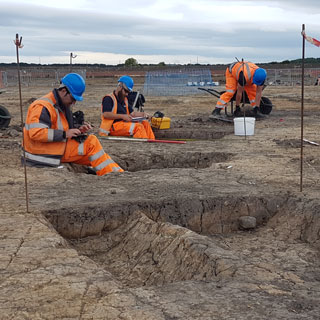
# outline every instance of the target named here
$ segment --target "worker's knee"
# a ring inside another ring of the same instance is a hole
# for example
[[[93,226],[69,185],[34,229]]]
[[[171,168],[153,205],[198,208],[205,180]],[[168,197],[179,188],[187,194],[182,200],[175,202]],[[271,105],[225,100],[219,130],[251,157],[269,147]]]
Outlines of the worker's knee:
[[[98,146],[99,148],[101,145],[101,144],[98,138],[94,135],[90,134],[85,141],[85,143],[96,147]]]

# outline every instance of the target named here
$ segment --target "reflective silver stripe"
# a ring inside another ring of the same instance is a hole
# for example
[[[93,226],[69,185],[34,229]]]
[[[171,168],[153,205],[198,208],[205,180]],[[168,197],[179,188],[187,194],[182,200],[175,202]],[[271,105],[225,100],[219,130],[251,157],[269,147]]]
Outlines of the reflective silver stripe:
[[[121,168],[119,167],[112,167],[112,171],[115,172],[117,172],[121,170]]]
[[[248,76],[248,80],[250,81],[252,76],[251,73],[250,68],[248,64],[249,63],[245,63],[245,68],[246,66]]]
[[[29,130],[33,128],[50,128],[46,125],[41,123],[31,123],[29,124],[25,124],[26,131],[27,130]]]
[[[132,135],[133,135],[133,131],[135,126],[135,123],[131,123],[131,125],[129,129],[129,134]]]
[[[103,162],[97,166],[92,168],[94,169],[93,170],[97,172],[111,164],[117,164],[111,159],[112,158],[108,159]]]
[[[244,65],[247,71],[248,79],[250,82],[251,78],[251,73],[250,68],[248,64],[249,63],[244,63]],[[242,63],[237,70],[236,76],[238,80],[239,73],[243,70],[243,68]],[[245,75],[244,76],[245,78]]]
[[[29,124],[25,124],[26,131],[34,128],[38,128],[45,129],[50,128],[47,125],[39,123],[33,123]],[[47,141],[52,142],[54,138],[54,129],[48,129]]]
[[[232,69],[237,62],[233,62],[229,67],[229,72],[232,73]]]
[[[50,165],[54,165],[56,166],[60,165],[60,159],[57,159],[45,157],[39,155],[35,155],[27,152],[25,152],[25,157],[28,159],[39,162]]]
[[[220,102],[222,104],[226,104],[227,102],[221,99],[219,99],[218,102]]]
[[[113,101],[113,107],[111,111],[112,112],[114,112],[115,108],[117,104],[117,102],[113,95],[110,95]]]
[[[89,157],[90,162],[94,161],[98,159],[105,154],[104,150],[103,149],[101,150],[95,154]]]
[[[239,76],[239,74],[242,70],[242,65],[240,65],[237,70],[236,75],[237,80]]]
[[[57,117],[57,121],[58,129],[64,131],[64,130],[59,112],[59,110],[55,108],[53,109],[55,110]],[[52,142],[54,138],[54,129],[49,129],[48,132],[48,141]],[[42,97],[42,98],[35,100],[38,101],[45,101],[49,102],[53,107],[54,105],[54,103],[50,98],[46,97]],[[40,124],[33,124],[35,125],[39,125],[39,126],[35,126],[35,128],[48,128],[48,126],[42,127],[41,126],[42,124],[38,123]],[[62,140],[65,141],[67,140]]]
[[[57,115],[57,119],[58,129],[63,131],[64,130],[61,120],[60,115],[58,109],[54,108],[54,111],[55,109]]]
[[[42,98],[36,100],[39,101],[43,100],[48,102],[53,105],[54,103],[50,98],[46,97],[42,97]]]
[[[54,129],[48,129],[48,137],[47,138],[49,142],[52,142],[54,138]]]
[[[99,128],[99,132],[109,135],[110,131],[107,131],[101,128]]]
[[[58,129],[60,130],[64,130],[64,128],[63,128],[59,112],[59,110],[55,108],[54,109],[57,115],[57,119]],[[43,97],[39,99],[37,99],[41,101],[42,100],[49,102],[52,106],[54,106],[54,102],[49,98],[47,97]]]
[[[251,100],[250,99],[250,103],[254,103],[255,101],[255,99]]]
[[[78,149],[78,155],[84,155],[84,143],[83,142],[79,144]]]
[[[231,89],[227,89],[226,92],[234,93],[235,91]]]

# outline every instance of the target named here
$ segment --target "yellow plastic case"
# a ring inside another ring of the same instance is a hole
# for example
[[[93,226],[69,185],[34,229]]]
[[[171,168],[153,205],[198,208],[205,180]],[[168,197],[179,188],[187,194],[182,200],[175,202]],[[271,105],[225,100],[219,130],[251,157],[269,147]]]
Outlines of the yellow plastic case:
[[[170,127],[170,118],[167,117],[159,118],[152,117],[151,120],[151,124],[153,128],[162,129],[169,129]]]

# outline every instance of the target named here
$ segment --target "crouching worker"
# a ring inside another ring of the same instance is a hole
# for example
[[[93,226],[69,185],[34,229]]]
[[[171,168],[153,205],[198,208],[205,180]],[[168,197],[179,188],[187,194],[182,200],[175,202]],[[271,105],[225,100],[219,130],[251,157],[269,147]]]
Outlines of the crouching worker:
[[[250,62],[234,62],[227,68],[225,73],[226,79],[226,91],[221,95],[213,112],[210,118],[221,118],[220,113],[221,111],[233,97],[236,93],[236,108],[234,112],[234,116],[239,116],[241,113],[240,104],[243,94],[244,89],[247,94],[255,116],[257,118],[264,118],[264,116],[260,110],[260,103],[265,80],[267,76],[266,70]]]
[[[93,135],[89,135],[84,139],[80,140],[78,136],[87,132],[92,127],[88,124],[84,124],[77,128],[74,127],[73,118],[71,107],[78,101],[83,101],[82,95],[85,90],[85,81],[79,74],[71,73],[62,78],[60,87],[54,90],[41,98],[37,99],[29,106],[24,131],[24,137],[23,146],[25,153],[26,162],[28,165],[41,167],[48,166],[56,167],[63,163],[71,162],[77,164],[89,166],[100,176],[104,175],[110,172],[122,172],[123,170],[104,151],[97,137]]]
[[[116,89],[113,93],[105,96],[102,101],[102,105],[101,124],[99,130],[99,135],[104,136],[132,136],[135,138],[140,138],[155,139],[155,137],[149,122],[148,119],[149,115],[144,112],[133,111],[133,107],[128,105],[128,96],[129,92],[132,92],[134,84],[133,79],[129,76],[122,76],[118,81],[118,85]],[[135,122],[135,117],[147,118],[139,122]]]

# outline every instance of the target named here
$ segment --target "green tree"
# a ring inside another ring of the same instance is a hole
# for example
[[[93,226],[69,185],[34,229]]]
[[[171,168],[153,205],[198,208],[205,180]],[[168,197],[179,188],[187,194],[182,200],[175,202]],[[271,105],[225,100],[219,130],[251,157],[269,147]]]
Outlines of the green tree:
[[[165,66],[166,65],[165,62],[159,62],[158,65],[161,66]]]
[[[129,59],[125,60],[125,66],[137,66],[138,64],[137,60],[133,58],[127,58]]]

